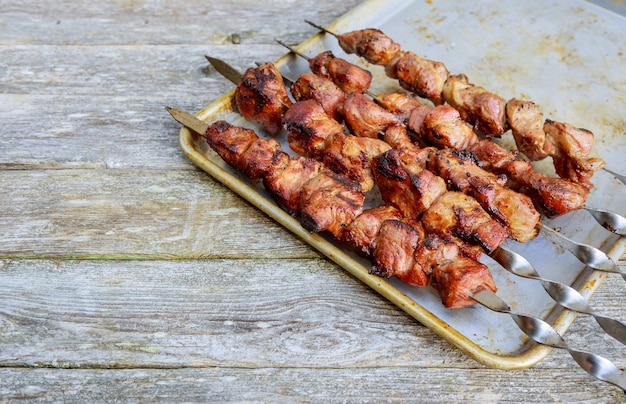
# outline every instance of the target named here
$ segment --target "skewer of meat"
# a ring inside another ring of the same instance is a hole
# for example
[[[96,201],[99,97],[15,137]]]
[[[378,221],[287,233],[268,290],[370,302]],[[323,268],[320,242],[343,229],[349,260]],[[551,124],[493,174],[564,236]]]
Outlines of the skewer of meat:
[[[325,51],[311,58],[305,56],[311,70],[316,75],[329,79],[340,87],[343,92],[348,94],[355,93],[362,93],[368,90],[371,84],[372,74],[368,71],[343,59],[337,57],[330,51]],[[277,39],[275,40],[282,45],[288,46],[281,41]]]
[[[490,222],[500,230],[493,233],[502,235],[491,247],[490,252],[497,247],[507,236],[503,229],[492,220],[485,211],[483,212],[482,219],[480,223],[470,218],[470,216],[476,216],[476,213],[470,211],[482,210],[477,203],[464,195],[456,193],[451,193],[450,196],[458,195],[457,197],[439,201],[437,207],[438,211],[434,211],[434,220],[430,220],[432,227],[448,238],[453,238],[448,232],[454,231],[453,227],[457,225],[458,220],[449,221],[445,228],[436,225],[441,221],[439,214],[442,210],[464,212],[469,212],[462,216],[466,218],[460,225],[461,229],[461,233],[469,235],[474,234],[473,239],[479,239],[485,236],[480,236],[480,232],[475,230],[481,227],[486,229],[490,226],[484,226],[485,220]],[[427,277],[418,270],[413,270],[405,265],[393,264],[393,262],[399,262],[408,263],[413,262],[412,259],[398,259],[397,254],[388,254],[398,249],[379,248],[376,250],[372,249],[374,264],[372,272],[382,276],[388,277],[392,275],[396,275],[401,279],[422,286],[424,285],[424,281]],[[383,228],[382,234],[393,234],[401,230],[406,237],[402,237],[403,242],[393,241],[399,238],[390,238],[386,235],[385,239],[388,247],[392,245],[398,246],[406,244],[408,240],[417,240],[416,233],[418,235],[423,231],[418,231],[412,226],[422,227],[413,219],[409,219],[411,223],[389,225]],[[304,101],[293,104],[291,108],[287,111],[286,116],[293,110],[294,117],[286,117],[285,122],[287,127],[291,121],[294,125],[299,121],[293,118],[300,115],[301,110],[298,106],[305,106],[304,111],[305,114],[312,109],[312,104],[308,104]],[[277,194],[276,201],[287,211],[293,214],[297,213],[296,209],[291,207],[295,205],[284,202],[285,197],[281,197],[285,192],[274,192],[270,191],[271,194]],[[219,144],[211,147],[217,150],[222,150],[221,155],[226,158],[233,158],[228,154],[230,150],[240,150],[236,146],[219,148]],[[465,298],[464,303],[453,303],[451,296],[458,294],[456,293],[448,294],[447,306],[453,305],[457,308],[459,305],[474,304],[472,300]],[[312,120],[317,122],[324,121],[333,121],[327,116],[322,116],[324,113],[321,107],[317,104],[318,108],[316,114],[320,117]],[[287,184],[295,184],[303,181],[297,174],[300,171],[295,169],[296,173],[285,176],[287,178],[296,177],[295,183],[290,182]],[[464,258],[456,261],[461,262],[465,262],[468,268],[476,268],[478,269],[483,268],[483,264],[471,266]],[[466,200],[463,205],[458,203],[458,196],[462,199],[469,199],[474,203],[473,207],[468,206]],[[352,138],[366,140],[374,142],[381,142],[376,139],[364,138],[359,138],[351,136]],[[476,282],[469,282],[473,278],[465,276],[465,283],[476,284]],[[441,179],[439,179],[441,187],[445,192],[445,185]],[[306,142],[290,142],[290,144],[299,144],[308,143],[308,138]],[[454,251],[458,251],[456,244],[450,244]],[[313,154],[322,151],[313,147]],[[233,165],[245,171],[243,167],[237,166],[237,159]],[[444,283],[446,279],[439,277],[439,283]],[[480,253],[473,252],[478,259]],[[268,183],[264,178],[264,183],[267,187]],[[495,240],[494,236],[490,234],[491,239]],[[311,229],[315,227],[307,226],[306,228]],[[450,283],[450,287],[453,287],[454,283]],[[338,134],[333,132],[332,137]],[[391,259],[391,264],[386,262]],[[423,172],[432,175],[428,171]],[[447,264],[452,268],[452,264]],[[307,129],[305,132],[310,133]],[[307,225],[307,221],[303,224]],[[330,232],[336,236],[337,234]],[[451,243],[447,241],[444,243]]]
[[[437,105],[442,103],[441,99],[458,110],[466,121],[489,137],[502,135],[510,127],[519,150],[535,161],[552,155],[557,175],[578,182],[589,188],[593,187],[590,180],[594,172],[604,167],[605,163],[602,159],[589,157],[593,136],[591,132],[568,124],[547,120],[542,124],[542,114],[533,102],[514,99],[507,101],[501,97],[469,82],[465,75],[449,75],[445,69],[435,69],[431,66],[439,63],[412,56],[411,52],[402,51],[399,45],[381,31],[376,29],[364,29],[341,34],[337,34],[311,22],[305,21],[315,27],[336,37],[341,48],[348,53],[355,53],[372,63],[384,66],[388,76],[398,79],[402,88],[407,88],[406,81],[434,83],[444,81],[440,93],[433,96],[424,95],[424,91],[414,91],[419,95],[432,101]],[[399,63],[408,58],[416,68],[406,69],[408,78],[397,73]]]

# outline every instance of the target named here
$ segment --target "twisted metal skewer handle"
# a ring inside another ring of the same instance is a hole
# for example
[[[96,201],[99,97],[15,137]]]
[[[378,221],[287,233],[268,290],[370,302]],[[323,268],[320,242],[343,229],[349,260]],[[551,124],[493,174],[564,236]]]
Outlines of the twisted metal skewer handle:
[[[575,289],[569,286],[559,282],[543,278],[539,274],[533,266],[522,256],[515,252],[501,246],[489,255],[510,272],[518,276],[539,281],[545,290],[555,302],[567,309],[592,316],[605,332],[626,346],[626,324],[607,316],[595,312],[584,297]]]
[[[607,272],[619,273],[626,281],[626,274],[618,268],[613,259],[600,249],[584,244],[575,242],[564,235],[551,228],[540,223],[539,225],[543,234],[554,243],[569,251],[582,263],[594,269]]]
[[[585,207],[584,209],[589,212],[592,216],[601,226],[610,231],[621,236],[626,236],[626,217],[620,215],[616,213],[607,210]]]
[[[566,350],[579,366],[589,374],[597,379],[614,385],[620,388],[626,393],[626,373],[615,366],[612,362],[605,358],[593,353],[573,348],[567,345],[564,339],[557,333],[555,329],[546,322],[538,318],[512,312],[509,306],[500,297],[489,291],[483,290],[472,295],[472,298],[480,304],[490,310],[510,315],[522,332],[538,343],[555,348]]]

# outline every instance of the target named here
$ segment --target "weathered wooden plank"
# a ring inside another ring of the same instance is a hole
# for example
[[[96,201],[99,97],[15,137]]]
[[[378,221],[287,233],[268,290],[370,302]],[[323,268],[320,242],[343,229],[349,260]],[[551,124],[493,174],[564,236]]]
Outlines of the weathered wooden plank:
[[[203,172],[188,170],[73,170],[44,171],[16,170],[4,171],[0,177],[0,207],[0,256],[60,257],[81,258],[153,258],[157,257],[178,258],[222,257],[241,258],[319,257],[317,253],[275,222]]]
[[[401,402],[444,403],[625,403],[626,398],[620,390],[595,381],[583,383],[566,369],[555,371],[536,369],[512,372],[499,372],[481,369],[455,369],[452,373],[449,369],[406,367],[368,367],[353,369],[264,368],[260,369],[232,368],[180,369],[171,370],[155,369],[138,369],[132,370],[0,369],[0,396],[9,400],[35,400],[39,402],[182,402],[246,402],[301,403],[317,402],[332,403],[356,402],[360,403]]]
[[[0,17],[0,44],[14,45],[25,44],[50,44],[115,45],[134,44],[140,42],[154,44],[209,44],[232,43],[235,34],[241,43],[271,43],[279,34],[287,39],[300,41],[318,31],[303,22],[306,17],[326,25],[361,2],[356,0],[320,2],[290,0],[286,1],[208,1],[189,0],[170,2],[134,1],[118,1],[105,4],[64,1],[53,1],[23,2],[10,0],[3,2]]]
[[[136,98],[145,97],[159,98],[176,97],[180,99],[187,97],[203,106],[213,100],[209,96],[222,94],[234,86],[213,69],[205,59],[205,55],[222,58],[242,71],[251,66],[257,61],[272,61],[287,52],[284,48],[275,43],[268,45],[229,45],[225,46],[207,45],[187,45],[153,46],[144,44],[105,47],[93,46],[26,45],[11,47],[0,47],[0,55],[7,68],[0,70],[0,82],[2,86],[2,93],[62,96],[103,96]]]
[[[81,261],[9,260],[0,262],[0,367],[114,368],[175,367],[250,367],[359,368],[363,367],[484,368],[327,260],[319,259],[284,260],[254,260],[150,261]],[[603,334],[593,321],[580,317],[565,336],[571,346],[595,351],[622,367],[626,365],[623,346]],[[539,366],[589,378],[565,352],[555,350]],[[597,307],[607,306],[626,291],[626,285],[622,282],[614,285],[605,284],[592,301]],[[604,307],[606,313],[624,318],[619,308]]]
[[[0,85],[7,94],[0,94],[0,113],[4,117],[3,130],[0,134],[0,168],[10,169],[151,167],[160,169],[193,167],[178,149],[177,141],[180,125],[171,119],[163,106],[170,105],[193,112],[198,111],[234,86],[212,69],[204,57],[206,53],[222,55],[226,48],[176,47],[149,47],[125,48],[69,47],[29,46],[3,51],[0,46],[0,56],[6,56],[10,67],[0,73]],[[258,46],[243,52],[251,60],[266,60],[270,47]],[[241,57],[238,52],[230,52],[235,61]]]
[[[5,261],[0,271],[0,322],[2,330],[0,341],[0,365],[5,366],[48,366],[74,368],[95,367],[102,368],[208,366],[263,367],[269,366],[350,367],[376,363],[392,366],[440,366],[443,356],[459,358],[458,366],[476,366],[475,362],[459,352],[451,354],[449,345],[336,266],[326,260],[240,260],[102,262],[98,261]]]

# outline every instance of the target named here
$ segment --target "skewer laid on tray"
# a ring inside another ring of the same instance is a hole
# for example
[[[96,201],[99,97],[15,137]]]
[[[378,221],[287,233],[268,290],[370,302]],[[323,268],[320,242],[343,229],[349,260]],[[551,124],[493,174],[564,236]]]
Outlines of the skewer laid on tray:
[[[507,313],[511,316],[522,331],[536,342],[556,348],[567,350],[579,365],[592,376],[600,380],[614,385],[626,391],[626,374],[608,360],[596,354],[570,347],[556,331],[548,324],[542,320],[535,317],[511,312],[509,306],[493,292],[485,287],[473,291],[468,297],[493,311]],[[259,150],[264,148],[263,143],[253,131],[242,128],[237,128],[223,121],[217,122],[210,126],[191,115],[176,109],[167,107],[168,112],[178,121],[188,128],[204,137],[213,149],[230,163],[236,162],[241,164],[250,158],[255,159]],[[265,178],[272,168],[265,166],[265,171],[259,166],[239,165],[240,169],[244,168],[247,174]],[[279,144],[271,141],[266,141],[274,152],[264,156],[276,164],[275,157],[285,155],[279,152]],[[241,141],[244,137],[248,139],[248,147],[241,147]],[[453,266],[462,257],[455,257],[449,264]],[[355,188],[347,184],[347,192],[352,194]],[[251,151],[252,156],[244,157],[251,147],[255,149]],[[321,197],[322,202],[328,203],[328,195]],[[396,221],[388,221],[395,225]],[[338,185],[341,189],[345,185]],[[231,130],[235,132],[228,135]],[[312,199],[307,199],[308,204]],[[343,184],[340,180],[337,184]],[[333,195],[343,194],[340,192]]]
[[[536,206],[543,207],[542,212],[551,217],[563,214],[573,210],[584,209],[589,212],[596,221],[604,228],[618,235],[626,235],[626,218],[620,214],[603,209],[592,208],[583,204],[591,184],[587,179],[585,186],[579,185],[575,182],[565,179],[551,178],[544,175],[539,180],[528,180],[527,176],[529,172],[536,176],[540,175],[533,171],[532,166],[525,161],[517,160],[514,166],[510,164],[511,169],[500,167],[500,171],[508,175],[514,175],[516,180],[524,182],[521,188],[529,190],[534,202],[538,200]],[[528,181],[540,182],[547,182],[546,186],[560,188],[567,193],[571,191],[569,188],[578,186],[582,189],[575,191],[582,196],[574,195],[571,206],[565,207],[563,199],[555,198],[560,205],[556,210],[551,207],[542,206],[543,190],[534,188]],[[590,252],[588,245],[578,248],[574,248],[573,252],[577,258],[587,256],[594,257],[582,262],[596,269],[619,273],[614,262],[602,253]],[[466,131],[471,133],[472,139],[454,139],[455,143],[446,139],[447,143],[435,140],[439,147],[451,147],[458,150],[458,145],[480,147],[486,143],[491,143],[492,147],[499,147],[499,151],[488,150],[483,155],[506,155],[506,151],[496,144],[478,138],[468,127]],[[277,42],[299,56],[307,60],[312,69],[319,69],[318,61],[322,55],[328,55],[329,52],[323,52],[313,58],[302,53],[277,38]],[[363,86],[360,91],[370,96],[384,107],[388,108],[393,99],[389,98],[385,99],[370,92]],[[419,132],[409,125],[414,121],[413,116],[425,115],[426,112],[419,111],[415,114],[405,110],[407,123],[414,132]],[[414,109],[430,109],[413,98],[412,105],[420,105]],[[570,241],[565,241],[569,249],[574,245]],[[435,136],[430,136],[431,141],[436,137],[440,137],[440,133],[435,133]],[[502,166],[506,163],[512,163],[512,161],[496,162]],[[443,108],[452,109],[448,106],[438,106],[434,108]],[[549,238],[554,239],[554,234],[549,234]],[[458,125],[458,121],[451,124]],[[511,159],[508,155],[504,159]],[[397,96],[403,96],[399,92]]]
[[[500,137],[510,126],[519,149],[532,160],[539,160],[549,156],[553,157],[556,171],[561,176],[591,186],[588,182],[594,172],[604,168],[605,162],[601,159],[588,157],[594,135],[589,130],[576,128],[566,123],[557,123],[547,119],[542,129],[542,114],[532,101],[506,100],[499,96],[471,83],[464,74],[451,75],[443,63],[422,58],[410,51],[403,51],[400,45],[378,29],[362,29],[340,34],[336,33],[310,21],[304,20],[310,25],[336,38],[340,47],[347,53],[354,53],[371,63],[384,66],[385,72],[390,78],[397,79],[402,87],[436,103],[446,102],[459,110],[466,120],[480,130],[488,137]]]
[[[337,38],[340,47],[348,53],[355,53],[371,63],[384,66],[389,77],[398,79],[402,87],[436,103],[445,101],[462,112],[465,119],[485,133],[489,137],[502,135],[509,126],[519,150],[532,160],[540,160],[551,155],[557,172],[562,177],[574,180],[591,187],[589,180],[595,171],[602,169],[610,173],[626,185],[626,176],[605,168],[605,163],[600,159],[589,157],[593,135],[590,131],[573,127],[568,124],[546,120],[542,127],[542,114],[533,102],[514,99],[507,102],[497,95],[470,83],[464,75],[451,76],[442,63],[424,59],[411,52],[404,52],[397,43],[377,29],[367,29],[354,31],[344,34],[338,34],[310,21],[304,20],[310,25]],[[622,216],[606,210],[584,207],[602,226],[619,235],[626,235],[626,219]]]
[[[542,278],[527,260],[520,255],[500,245],[489,255],[507,270],[516,275],[532,279],[538,280],[553,300],[565,308],[593,316],[601,327],[610,335],[626,345],[626,325],[615,319],[596,313],[578,291],[566,285]],[[241,86],[243,75],[223,61],[207,56],[207,60],[222,74],[236,85]],[[295,80],[281,75],[284,81],[292,87],[292,93],[297,92],[312,94],[314,89],[307,90],[302,88],[305,84],[299,80]],[[290,120],[288,112],[283,119],[285,125],[289,125]],[[319,114],[316,118],[317,123],[322,122],[323,118]],[[584,248],[578,244],[569,249]],[[301,101],[300,93],[293,96]],[[329,84],[322,84],[321,87],[328,88]],[[293,105],[289,108],[298,109],[297,105]],[[259,96],[252,97],[256,100],[263,97]],[[371,138],[372,142],[381,142]],[[307,80],[314,79],[307,75]],[[262,62],[256,65],[263,66]],[[320,82],[315,80],[314,85]],[[248,91],[254,87],[249,86]],[[299,125],[305,125],[302,121]],[[333,120],[328,116],[329,121]]]

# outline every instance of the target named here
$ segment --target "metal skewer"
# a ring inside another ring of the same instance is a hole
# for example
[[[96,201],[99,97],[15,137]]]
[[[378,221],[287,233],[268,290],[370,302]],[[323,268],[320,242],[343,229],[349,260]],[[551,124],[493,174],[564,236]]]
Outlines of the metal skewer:
[[[596,321],[605,332],[623,344],[626,344],[626,324],[612,318],[596,313],[583,296],[575,289],[562,283],[542,278],[532,265],[521,255],[508,249],[498,248],[489,255],[510,272],[514,274],[522,277],[539,281],[548,294],[561,306],[570,310],[589,315],[594,317]]]
[[[538,224],[541,226],[541,231],[544,236],[554,243],[569,251],[582,263],[594,269],[606,272],[619,273],[626,281],[626,273],[620,270],[612,258],[599,249],[585,244],[575,242],[557,231],[541,223]]]
[[[483,290],[472,295],[473,299],[483,306],[495,312],[505,313],[510,315],[522,332],[538,343],[555,348],[566,350],[582,369],[592,376],[600,380],[614,385],[622,389],[626,394],[626,373],[615,366],[612,362],[605,358],[595,354],[570,347],[554,328],[544,321],[538,318],[527,315],[519,314],[512,312],[508,304],[495,294],[489,291]]]
[[[609,211],[601,209],[594,208],[584,207],[601,226],[610,231],[618,235],[622,236],[626,236],[626,217],[620,215],[614,212]]]

